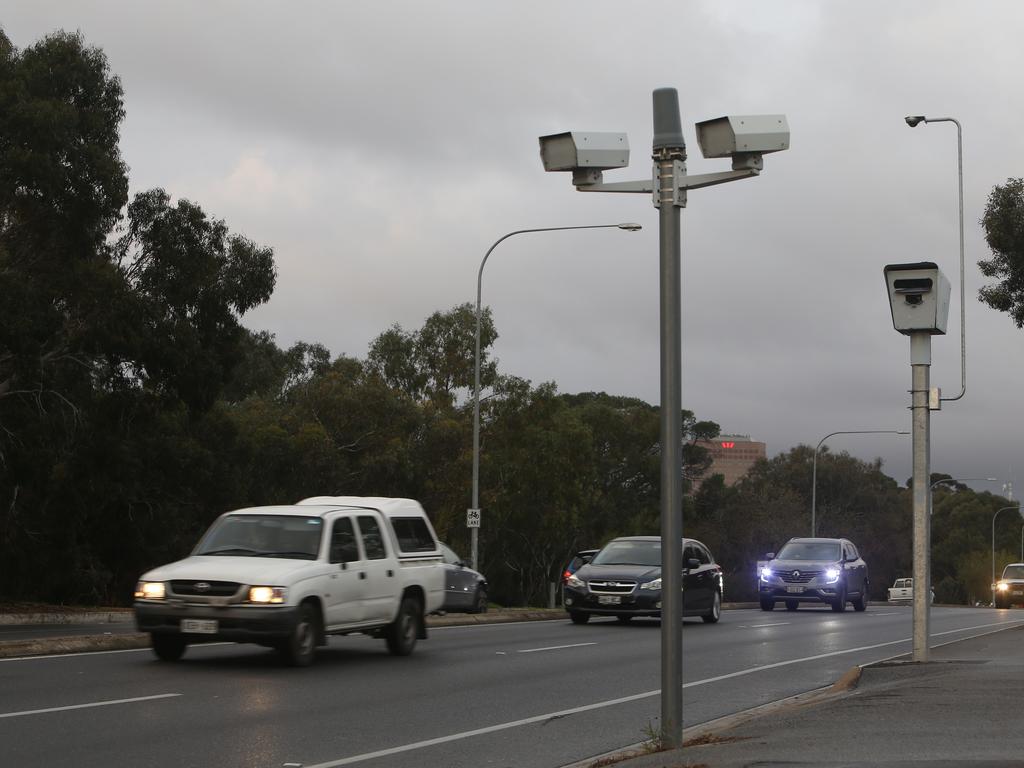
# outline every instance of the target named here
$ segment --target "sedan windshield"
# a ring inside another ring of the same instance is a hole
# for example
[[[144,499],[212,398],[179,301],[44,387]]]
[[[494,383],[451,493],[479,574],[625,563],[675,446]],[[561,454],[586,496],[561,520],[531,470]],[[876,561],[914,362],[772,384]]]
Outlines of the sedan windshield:
[[[268,557],[313,560],[318,557],[323,521],[317,517],[232,514],[221,518],[213,524],[192,554],[197,555]]]
[[[1002,577],[1004,579],[1024,579],[1024,565],[1009,565],[1005,567]]]
[[[776,556],[778,560],[811,561],[840,561],[840,546],[838,542],[805,542],[788,542]]]
[[[591,560],[591,564],[598,565],[628,565],[661,566],[661,541],[613,541],[607,545]]]

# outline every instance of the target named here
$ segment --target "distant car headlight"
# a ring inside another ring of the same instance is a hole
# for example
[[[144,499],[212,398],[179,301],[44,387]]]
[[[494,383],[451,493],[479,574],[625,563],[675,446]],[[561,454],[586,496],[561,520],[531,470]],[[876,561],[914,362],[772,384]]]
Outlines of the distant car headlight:
[[[283,587],[261,586],[252,586],[249,590],[247,602],[258,604],[280,604],[284,603],[287,597],[287,589]]]
[[[660,590],[662,586],[662,580],[660,577],[658,578],[640,585],[640,590]]]
[[[166,598],[166,587],[164,582],[139,581],[136,587],[134,594],[135,599],[156,600],[161,600]]]
[[[826,583],[834,583],[839,580],[841,573],[841,569],[834,567],[826,569],[825,574]]]
[[[575,574],[571,574],[566,581],[566,585],[572,587],[580,589],[585,588],[585,583],[579,578]]]
[[[1007,591],[1009,588],[1009,584],[1005,582],[999,582],[997,585],[997,589],[1000,591]]]
[[[769,581],[774,575],[772,571],[769,567],[763,567],[760,572],[761,580],[765,581]]]

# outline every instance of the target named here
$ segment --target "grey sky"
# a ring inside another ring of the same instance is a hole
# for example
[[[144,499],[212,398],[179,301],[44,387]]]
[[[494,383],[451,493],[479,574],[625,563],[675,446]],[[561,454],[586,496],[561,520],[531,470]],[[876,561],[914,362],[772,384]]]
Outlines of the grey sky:
[[[483,302],[491,306],[500,336],[494,349],[502,370],[570,392],[593,389],[658,400],[657,213],[645,195],[578,194],[565,174],[544,174],[535,137],[564,130],[628,131],[632,152],[630,169],[605,174],[608,181],[643,178],[650,174],[651,90],[677,87],[692,174],[725,169],[729,163],[701,159],[691,125],[719,115],[785,112],[792,131],[792,150],[767,157],[762,177],[692,192],[683,217],[683,403],[700,417],[766,442],[771,455],[837,430],[908,428],[909,342],[892,329],[882,276],[885,263],[934,259],[955,285],[949,336],[935,338],[931,381],[949,395],[960,391],[955,128],[950,123],[907,128],[904,115],[954,116],[964,124],[968,394],[933,417],[932,469],[962,477],[1017,478],[1023,331],[977,301],[978,259],[989,256],[978,223],[991,186],[1024,173],[1020,150],[1023,5],[1016,2],[866,1],[542,2],[197,2],[176,4],[31,0],[9,5],[0,22],[16,46],[25,47],[54,29],[77,30],[105,51],[127,94],[122,146],[134,191],[156,186],[197,202],[240,234],[274,248],[280,277],[272,302],[245,317],[248,326],[273,331],[283,346],[299,339],[323,342],[334,353],[364,357],[369,341],[394,322],[416,329],[429,314],[475,298],[476,269],[490,244],[512,229],[638,221],[643,233],[607,230],[519,235],[496,248],[484,274]],[[902,483],[910,474],[909,436],[837,436],[828,445],[866,459],[883,457],[886,471]]]

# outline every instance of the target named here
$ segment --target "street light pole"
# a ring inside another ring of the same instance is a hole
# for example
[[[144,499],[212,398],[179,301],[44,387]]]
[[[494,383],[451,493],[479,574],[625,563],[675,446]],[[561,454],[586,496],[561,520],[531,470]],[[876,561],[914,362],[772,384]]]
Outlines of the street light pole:
[[[1014,509],[1020,511],[1020,504],[1013,506],[1008,506],[998,509],[994,514],[992,520],[992,567],[991,580],[992,588],[994,591],[995,581],[995,522],[998,514],[1005,510]],[[993,605],[995,601],[995,595],[993,590]]]
[[[841,434],[900,434],[905,435],[910,433],[905,430],[855,430],[853,431],[838,431],[827,434],[820,440],[815,449],[812,464],[812,504],[811,537],[816,537],[816,466],[818,454],[822,445],[830,437]]]
[[[535,228],[512,231],[506,234],[493,243],[486,253],[481,262],[478,273],[476,301],[473,408],[472,508],[477,515],[476,526],[471,527],[471,567],[476,571],[478,567],[478,559],[479,505],[479,425],[480,411],[479,407],[480,383],[480,357],[482,276],[485,264],[493,251],[503,241],[513,236],[526,233],[605,228],[616,228],[628,231],[637,231],[642,228],[640,224],[628,223],[589,225]]]
[[[909,116],[904,119],[910,127],[915,127],[921,123],[928,123],[949,122],[955,124],[957,132],[958,182],[959,218],[959,262],[960,296],[961,364],[961,376],[962,388],[960,393],[955,397],[950,398],[940,397],[940,401],[954,401],[963,397],[966,391],[965,303],[964,274],[965,248],[964,223],[963,161],[962,140],[962,127],[958,120],[950,117],[930,118],[922,116]]]

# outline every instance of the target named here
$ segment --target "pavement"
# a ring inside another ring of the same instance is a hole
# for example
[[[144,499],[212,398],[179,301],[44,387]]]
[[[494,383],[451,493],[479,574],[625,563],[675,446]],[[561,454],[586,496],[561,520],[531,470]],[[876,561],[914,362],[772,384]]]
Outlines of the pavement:
[[[1024,625],[932,648],[928,663],[916,663],[903,656],[851,669],[831,686],[686,729],[682,748],[657,752],[647,743],[588,758],[563,768],[830,768],[1024,768]],[[147,647],[149,638],[140,632],[81,637],[55,637],[0,642],[0,657]],[[452,614],[428,617],[429,626],[555,619],[566,616],[561,609],[501,609],[482,614]],[[0,623],[38,624],[132,622],[131,610],[112,610],[92,613],[0,615]]]
[[[654,753],[644,744],[575,763],[564,768],[854,768],[1024,768],[1024,627],[1019,626],[933,648],[927,663],[914,663],[906,656],[851,669],[832,686],[684,730],[683,747]]]

